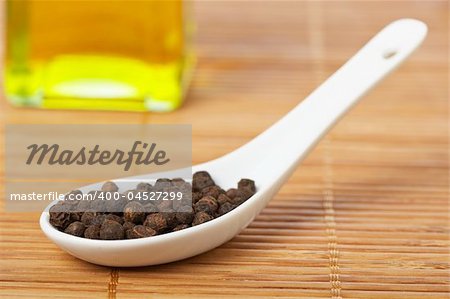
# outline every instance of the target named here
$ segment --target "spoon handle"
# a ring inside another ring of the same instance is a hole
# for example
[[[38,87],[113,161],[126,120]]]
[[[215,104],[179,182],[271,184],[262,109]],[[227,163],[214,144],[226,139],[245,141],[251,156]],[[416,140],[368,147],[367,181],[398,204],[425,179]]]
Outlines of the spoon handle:
[[[390,24],[383,29],[367,43],[364,47],[304,100],[284,117],[249,143],[228,155],[230,163],[243,170],[240,174],[253,178],[263,186],[267,184],[279,185],[294,171],[296,167],[313,147],[338,120],[366,93],[402,62],[421,44],[427,33],[427,27],[423,22],[412,19],[401,19]]]

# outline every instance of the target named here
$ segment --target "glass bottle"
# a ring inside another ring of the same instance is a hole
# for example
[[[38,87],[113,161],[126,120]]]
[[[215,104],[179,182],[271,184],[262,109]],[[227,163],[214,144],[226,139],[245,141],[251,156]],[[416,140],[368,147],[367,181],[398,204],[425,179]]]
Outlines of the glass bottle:
[[[5,91],[7,97],[14,105],[61,109],[79,109],[153,111],[169,111],[178,107],[181,103],[192,63],[192,56],[189,50],[188,32],[190,24],[186,17],[185,4],[182,0],[79,0],[7,0]]]

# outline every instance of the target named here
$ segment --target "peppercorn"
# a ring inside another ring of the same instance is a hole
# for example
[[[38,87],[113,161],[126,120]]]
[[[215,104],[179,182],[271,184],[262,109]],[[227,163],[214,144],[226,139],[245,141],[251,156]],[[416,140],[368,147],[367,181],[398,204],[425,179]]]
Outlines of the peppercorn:
[[[181,207],[177,210],[176,215],[177,222],[181,224],[191,224],[194,217],[194,211],[191,206],[184,206],[182,207]]]
[[[205,188],[211,186],[215,185],[215,184],[209,173],[205,171],[199,171],[201,172],[196,172],[193,176],[192,184],[194,191],[200,191]]]
[[[204,223],[213,219],[213,216],[212,216],[205,212],[199,212],[195,214],[192,224],[192,226],[195,226]]]
[[[102,225],[103,223],[106,219],[106,215],[104,214],[99,214],[101,215],[96,215],[94,219],[92,220],[91,225]]]
[[[234,199],[237,195],[237,189],[235,188],[230,188],[226,193],[226,194],[230,199]]]
[[[126,231],[133,228],[135,225],[134,223],[130,222],[126,221],[128,222],[124,222],[123,225],[124,230]]]
[[[76,221],[77,222],[72,222],[64,231],[65,233],[80,237],[84,235],[84,230],[85,232],[86,227],[82,222]]]
[[[249,198],[255,194],[256,193],[256,189],[254,181],[249,179],[241,179],[238,183],[238,196],[245,198],[245,200]]]
[[[149,227],[156,231],[157,233],[161,233],[165,231],[167,229],[168,225],[166,220],[162,214],[160,213],[155,213],[147,216],[145,222],[144,220],[144,225]]]
[[[184,179],[180,178],[175,178],[171,180],[172,185],[177,187],[181,187],[185,185],[186,183]]]
[[[77,212],[69,212],[70,216],[70,220],[71,222],[80,221],[81,217],[83,213]]]
[[[200,192],[192,192],[192,203],[194,204],[198,202],[202,197],[202,193]]]
[[[91,225],[97,215],[97,212],[93,210],[88,210],[84,212],[81,218],[81,222],[88,226]]]
[[[157,206],[152,203],[148,203],[144,205],[143,206],[145,213],[154,213],[158,212],[158,210]]]
[[[255,193],[256,191],[255,183],[254,181],[249,179],[243,178],[238,183],[238,189],[248,188],[251,192]]]
[[[165,212],[163,212],[161,213],[165,219],[168,227],[171,228],[175,227],[178,223],[178,221],[176,215],[177,213],[173,210],[169,210]]]
[[[75,210],[78,204],[78,201],[62,200],[64,201],[59,201],[58,204],[57,204],[61,212],[71,212]]]
[[[137,224],[141,224],[145,219],[145,209],[140,202],[130,202],[125,206],[124,211],[124,217],[125,221],[133,222],[133,223]]]
[[[115,221],[119,223],[119,224],[123,224],[124,223],[124,219],[121,217],[117,215],[111,214],[107,214],[109,215],[106,215],[105,219]]]
[[[185,229],[189,227],[191,227],[187,224],[180,224],[178,225],[172,229],[173,232]]]
[[[148,183],[142,182],[137,185],[136,190],[139,191],[150,192],[152,189],[152,185]]]
[[[97,224],[98,225],[92,225],[88,226],[84,232],[84,237],[90,239],[100,239],[100,232],[101,226]]]
[[[237,194],[237,196],[235,198],[239,197],[243,199],[244,201],[250,198],[254,193],[252,193],[249,189],[245,188],[243,189],[238,189]]]
[[[185,206],[191,206],[192,204],[191,192],[187,193],[183,193],[181,197],[181,199],[177,199],[172,201],[172,208],[175,210],[177,210]]]
[[[231,200],[232,203],[237,206],[241,204],[247,200],[243,197],[241,196],[237,196],[235,197]]]
[[[104,200],[103,206],[101,211],[104,212],[113,213],[117,213],[122,212],[125,206],[129,201],[120,197],[114,197],[110,200]]]
[[[91,201],[89,200],[80,200],[76,208],[76,211],[79,212],[84,212],[90,209],[91,207]]]
[[[122,226],[122,225],[115,221],[111,220],[105,220],[101,226],[99,235],[101,240],[116,240],[123,239],[124,237],[124,230]]]
[[[156,235],[156,231],[149,227],[142,225],[136,225],[131,229],[127,230],[126,235],[127,238],[130,239],[140,238],[149,237]]]
[[[219,187],[214,185],[215,186],[210,186],[203,189],[202,188],[201,194],[202,192],[202,197],[209,196],[213,197],[217,199],[220,194],[225,192],[224,191],[224,190]]]
[[[117,185],[113,182],[109,181],[104,183],[101,189],[104,192],[117,192],[119,189]]]
[[[91,202],[91,209],[96,211],[99,212],[105,212],[106,210],[106,200],[103,200],[104,196],[104,192],[102,191],[98,191],[95,197]]]
[[[178,185],[174,184],[171,191],[177,192],[181,192],[183,194],[183,198],[189,195],[189,198],[191,198],[192,191],[192,187],[190,183],[184,182],[184,184],[180,184]]]
[[[231,203],[233,201],[225,194],[220,194],[218,197],[217,201],[219,205],[223,205],[224,203],[229,202]]]
[[[206,196],[199,200],[194,206],[195,213],[196,212],[205,212],[211,215],[214,215],[218,208],[218,205],[216,199],[210,196]]]
[[[221,216],[229,212],[235,208],[237,206],[230,202],[226,202],[222,204],[221,204],[217,212],[217,216]]]
[[[58,204],[52,206],[49,210],[50,219],[49,222],[55,227],[61,230],[63,230],[69,225],[71,221],[71,217],[69,213],[61,211],[62,206],[59,202]]]
[[[156,183],[155,181],[155,186],[154,186],[158,191],[162,191],[162,189],[166,188],[171,186],[171,180],[166,178],[159,178],[161,179],[157,179]]]
[[[172,210],[173,206],[173,205],[172,201],[166,200],[160,200],[155,202],[158,210],[160,212],[166,212]]]

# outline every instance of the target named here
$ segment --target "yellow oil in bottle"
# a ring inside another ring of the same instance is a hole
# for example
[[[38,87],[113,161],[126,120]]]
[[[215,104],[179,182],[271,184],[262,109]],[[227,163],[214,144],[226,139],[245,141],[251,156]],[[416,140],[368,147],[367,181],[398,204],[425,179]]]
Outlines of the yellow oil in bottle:
[[[50,1],[42,0],[7,0],[7,9],[5,91],[8,98],[15,105],[60,109],[80,109],[154,111],[169,111],[178,107],[181,103],[192,59],[188,48],[187,33],[189,24],[186,15],[182,0],[113,0],[109,1],[95,0],[83,0],[79,1],[67,0]]]

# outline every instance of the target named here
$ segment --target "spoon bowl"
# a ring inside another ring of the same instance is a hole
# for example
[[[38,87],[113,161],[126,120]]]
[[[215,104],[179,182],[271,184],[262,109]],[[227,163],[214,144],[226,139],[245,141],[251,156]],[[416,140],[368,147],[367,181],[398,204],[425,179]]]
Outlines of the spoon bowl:
[[[155,265],[179,260],[194,256],[212,249],[228,241],[251,223],[314,146],[335,123],[368,91],[403,61],[421,44],[427,33],[427,26],[420,21],[411,19],[401,19],[388,25],[374,37],[353,57],[295,108],[284,117],[250,142],[223,157],[192,167],[193,172],[204,170],[209,172],[217,184],[225,188],[233,187],[241,177],[252,178],[256,183],[257,192],[248,200],[230,212],[203,224],[178,231],[147,238],[124,240],[96,240],[80,238],[58,231],[49,223],[49,208],[58,202],[51,203],[41,215],[40,225],[46,236],[62,249],[76,257],[95,264],[122,267]],[[149,180],[145,175],[115,181],[121,191],[132,189],[136,181]],[[79,188],[84,193],[100,189],[103,183],[99,183]],[[161,173],[159,177],[174,178],[173,173]]]
[[[243,203],[233,210],[222,216],[205,223],[182,230],[147,238],[123,240],[95,240],[76,237],[57,230],[49,223],[49,208],[58,202],[51,203],[42,214],[40,220],[40,225],[46,236],[61,248],[76,257],[92,263],[108,266],[125,267],[151,265],[166,263],[191,257],[219,246],[232,238],[249,224],[264,207],[276,191],[272,193],[266,191],[263,187],[258,185],[258,192],[250,199]],[[213,176],[216,183],[222,186],[234,186],[238,180],[230,180],[225,176]],[[102,182],[84,187],[79,189],[84,193],[101,188]],[[131,186],[129,182],[119,180],[115,182],[121,190],[129,190]],[[193,171],[205,170],[210,172],[209,167],[205,164],[194,166]],[[169,173],[163,173],[160,177],[170,177]],[[140,181],[139,177],[134,177],[133,182]],[[145,181],[145,176],[140,178]]]

